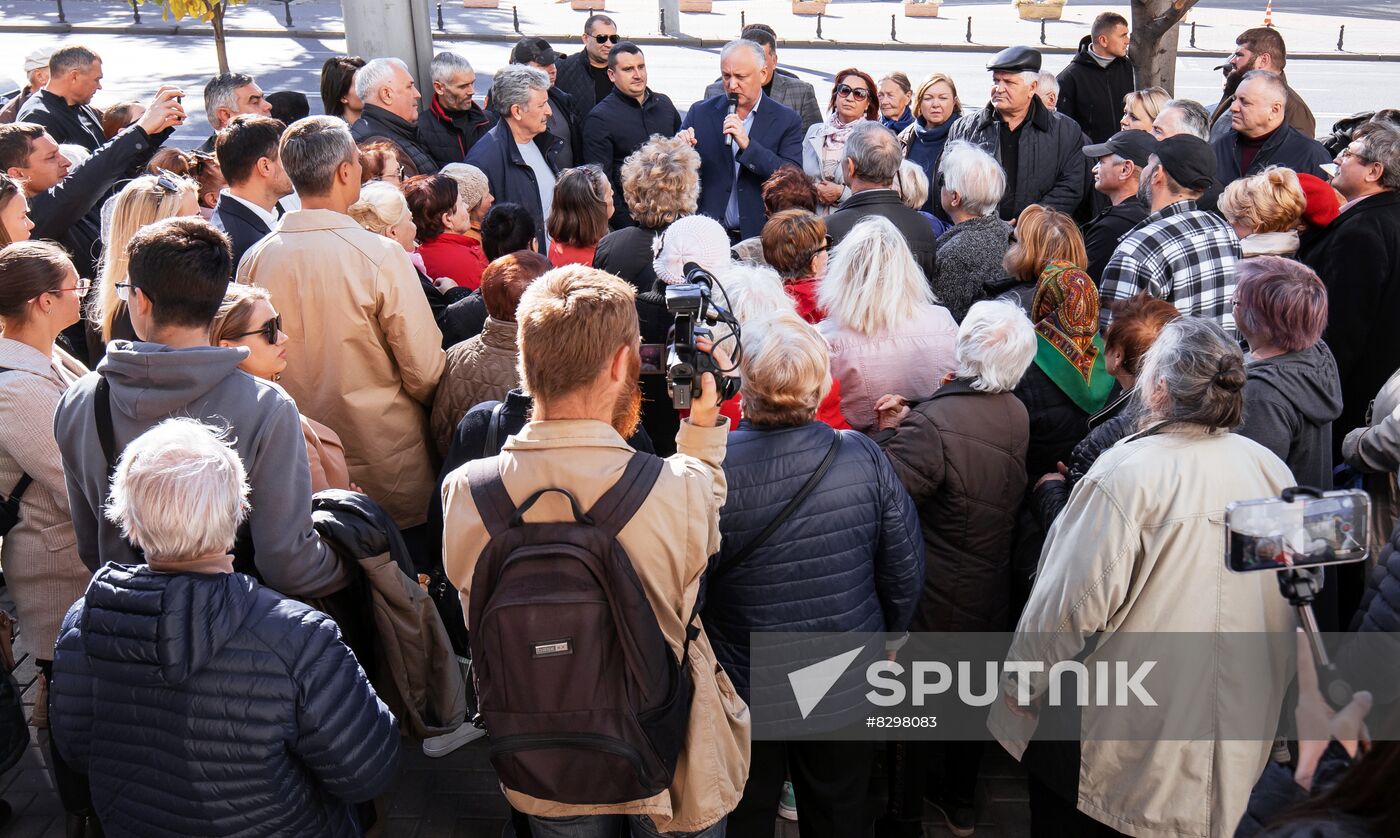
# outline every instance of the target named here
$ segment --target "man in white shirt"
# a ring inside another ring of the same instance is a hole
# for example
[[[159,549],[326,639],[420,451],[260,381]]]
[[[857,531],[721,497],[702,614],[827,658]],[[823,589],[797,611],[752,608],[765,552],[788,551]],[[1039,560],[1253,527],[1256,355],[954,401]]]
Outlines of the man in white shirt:
[[[278,155],[278,142],[286,126],[280,121],[266,116],[239,115],[216,135],[215,153],[228,186],[221,194],[211,219],[212,223],[228,235],[232,244],[234,271],[245,252],[272,231],[284,211],[278,200],[292,193],[292,186]]]
[[[494,77],[489,102],[501,117],[496,126],[473,146],[465,162],[478,167],[486,174],[495,203],[515,203],[524,207],[536,221],[539,252],[546,252],[547,245],[545,232],[558,170],[557,155],[564,142],[548,131],[551,108],[548,100],[550,82],[545,72],[529,66],[511,65],[497,71]]]

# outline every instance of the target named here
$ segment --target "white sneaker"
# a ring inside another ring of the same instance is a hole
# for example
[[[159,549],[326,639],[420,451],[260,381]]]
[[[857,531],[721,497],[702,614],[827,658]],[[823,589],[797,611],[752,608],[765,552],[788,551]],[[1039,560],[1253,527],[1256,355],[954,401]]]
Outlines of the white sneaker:
[[[446,756],[464,745],[484,736],[485,730],[477,727],[468,720],[453,732],[425,739],[422,747],[424,755],[430,758],[438,758]]]
[[[781,790],[778,807],[778,815],[785,820],[792,821],[797,821],[797,812],[794,789],[791,781],[785,781]]]

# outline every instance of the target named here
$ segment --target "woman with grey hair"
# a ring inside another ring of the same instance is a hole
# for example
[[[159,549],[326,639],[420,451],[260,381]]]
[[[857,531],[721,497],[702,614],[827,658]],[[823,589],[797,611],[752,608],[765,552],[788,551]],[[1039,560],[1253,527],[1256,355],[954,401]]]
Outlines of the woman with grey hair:
[[[947,309],[938,304],[902,233],[886,218],[873,215],[858,222],[832,251],[825,276],[818,283],[818,304],[828,315],[818,326],[831,348],[832,371],[840,384],[842,413],[852,428],[869,433],[876,429],[876,400],[888,393],[928,394],[937,388],[946,373],[955,368],[954,348],[957,325]]]
[[[247,514],[248,485],[243,463],[217,430],[192,419],[165,419],[127,445],[116,465],[106,515],[147,558],[144,566],[106,565],[63,622],[57,649],[51,725],[54,742],[65,760],[89,779],[98,816],[108,835],[144,835],[173,828],[184,834],[291,834],[311,836],[355,836],[364,832],[353,804],[372,800],[394,780],[399,760],[398,722],[375,693],[331,618],[233,571],[232,548],[238,526]]]
[[[1027,410],[1012,392],[1036,353],[1036,337],[1029,319],[1018,306],[1001,300],[974,303],[959,328],[956,349],[957,367],[932,394],[909,399],[897,394],[885,395],[877,405],[880,431],[873,436],[888,456],[900,481],[918,508],[928,569],[910,630],[927,632],[1004,631],[1008,620],[1011,560],[1018,512],[1024,495],[1029,422]],[[935,801],[953,828],[971,828],[975,823],[974,798],[983,743],[965,742],[932,747],[922,742],[894,746],[889,809],[879,834],[910,834],[920,821],[928,763],[939,760],[945,767],[940,796]]]
[[[1140,432],[1103,453],[1075,488],[1042,553],[1033,591],[1023,612],[1008,659],[1043,662],[1045,670],[1082,652],[1083,639],[1095,634],[1099,641],[1086,666],[1120,653],[1119,632],[1193,633],[1293,632],[1297,621],[1271,573],[1234,574],[1222,567],[1226,505],[1236,501],[1277,496],[1294,482],[1287,465],[1265,448],[1233,432],[1244,416],[1245,364],[1238,346],[1211,319],[1181,317],[1165,325],[1144,358],[1138,386],[1144,416]],[[1150,718],[1136,717],[1132,741],[1084,740],[1077,754],[1035,743],[1028,749],[1011,730],[1017,690],[1026,684],[1007,683],[1006,703],[993,709],[992,730],[1015,757],[1023,757],[1030,774],[1033,830],[1050,825],[1059,834],[1095,834],[1101,825],[1132,834],[1229,834],[1242,817],[1253,785],[1268,761],[1283,691],[1290,680],[1291,645],[1263,646],[1246,673],[1227,655],[1200,660],[1190,674],[1197,701],[1216,707],[1227,698],[1216,690],[1239,689],[1243,678],[1255,688],[1250,709],[1263,735],[1249,739],[1209,738],[1186,741],[1155,729]],[[1030,676],[1031,697],[1043,694],[1044,678]],[[1088,730],[1098,711],[1084,709],[1082,722]],[[1261,685],[1276,685],[1272,696],[1260,694]]]
[[[1003,272],[1002,261],[1009,246],[1012,232],[1012,226],[996,216],[1006,184],[1004,172],[995,158],[976,146],[966,142],[952,142],[947,145],[940,164],[940,204],[954,224],[937,239],[936,273],[931,279],[935,292],[959,321],[973,303],[983,295],[985,283],[1000,278]]]

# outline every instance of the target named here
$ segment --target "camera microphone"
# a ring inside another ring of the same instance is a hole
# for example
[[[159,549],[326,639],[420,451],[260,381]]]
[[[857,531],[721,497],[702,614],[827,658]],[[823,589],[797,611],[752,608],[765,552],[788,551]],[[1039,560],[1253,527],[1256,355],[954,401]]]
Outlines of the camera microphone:
[[[727,116],[736,114],[738,103],[738,97],[737,93],[729,93],[728,98]],[[725,143],[726,147],[733,148],[733,136],[729,134],[725,134]]]

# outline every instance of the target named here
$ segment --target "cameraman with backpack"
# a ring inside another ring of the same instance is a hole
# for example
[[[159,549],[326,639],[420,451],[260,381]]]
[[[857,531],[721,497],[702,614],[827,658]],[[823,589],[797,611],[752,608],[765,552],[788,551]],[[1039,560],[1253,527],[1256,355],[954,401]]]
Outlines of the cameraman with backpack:
[[[720,543],[718,516],[727,492],[722,469],[729,422],[720,416],[716,383],[709,373],[676,437],[677,454],[662,460],[625,444],[640,418],[640,347],[634,288],[614,276],[585,266],[570,266],[546,273],[526,290],[517,312],[522,378],[533,399],[532,419],[491,458],[472,461],[449,476],[443,487],[445,568],[467,611],[481,711],[492,743],[492,759],[511,806],[528,815],[534,838],[613,838],[629,827],[633,836],[719,836],[746,783],[749,759],[749,712],[720,668],[696,615],[703,573]],[[715,349],[716,363],[727,368],[730,361]]]

